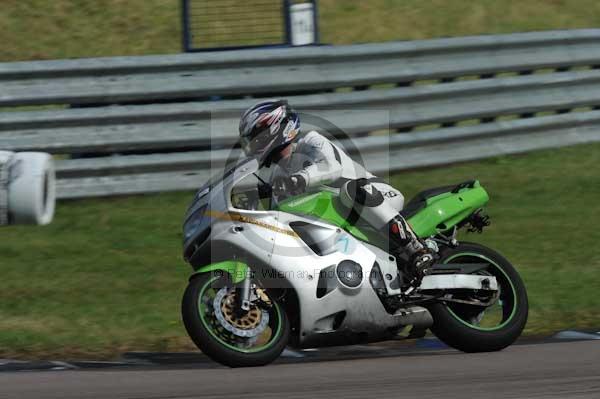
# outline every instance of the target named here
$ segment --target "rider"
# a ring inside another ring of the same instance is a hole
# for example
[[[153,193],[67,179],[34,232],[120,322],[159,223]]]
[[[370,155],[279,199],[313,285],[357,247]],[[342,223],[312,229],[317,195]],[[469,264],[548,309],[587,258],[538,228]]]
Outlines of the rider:
[[[340,197],[345,205],[359,213],[361,217],[377,230],[389,237],[394,252],[407,254],[418,277],[427,273],[427,269],[433,262],[433,256],[430,249],[416,236],[409,225],[400,213],[404,203],[404,198],[400,192],[376,177],[350,158],[345,152],[318,132],[312,131],[299,136],[300,122],[298,115],[285,100],[264,101],[251,107],[243,113],[239,126],[240,137],[242,148],[246,155],[256,157],[262,165],[272,170],[270,179],[276,195],[295,195],[323,184],[331,185],[340,187]],[[271,168],[272,163],[277,167]]]

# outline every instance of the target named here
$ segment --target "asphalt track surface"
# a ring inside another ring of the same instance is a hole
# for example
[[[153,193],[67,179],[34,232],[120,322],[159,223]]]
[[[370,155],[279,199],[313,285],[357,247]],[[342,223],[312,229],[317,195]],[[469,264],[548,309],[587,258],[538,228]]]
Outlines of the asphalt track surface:
[[[105,398],[118,399],[159,398],[180,399],[203,398],[376,398],[553,398],[600,398],[600,341],[572,342],[513,346],[501,352],[481,354],[465,354],[452,350],[408,352],[397,356],[335,361],[326,361],[277,364],[261,368],[227,369],[215,365],[189,368],[182,367],[113,370],[90,370],[5,373],[0,374],[0,399],[40,399],[53,398],[68,399]]]

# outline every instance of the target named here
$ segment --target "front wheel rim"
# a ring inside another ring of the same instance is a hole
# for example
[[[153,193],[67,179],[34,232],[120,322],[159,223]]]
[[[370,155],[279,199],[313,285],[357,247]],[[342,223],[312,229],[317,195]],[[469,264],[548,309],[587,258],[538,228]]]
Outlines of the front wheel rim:
[[[492,266],[494,272],[490,273],[497,278],[500,289],[500,297],[495,304],[487,308],[482,311],[483,317],[489,309],[498,304],[502,307],[502,318],[499,324],[492,326],[483,326],[479,324],[484,320],[481,317],[476,324],[472,318],[465,317],[465,313],[470,314],[463,306],[462,310],[456,304],[446,303],[445,306],[448,311],[456,320],[470,328],[482,331],[497,331],[507,326],[515,317],[519,303],[516,289],[511,279],[498,263],[484,255],[472,252],[463,252],[452,255],[443,262],[446,263],[451,263],[451,261],[463,258],[475,258],[480,261],[483,260]],[[475,308],[471,304],[471,309]]]
[[[201,286],[197,299],[198,313],[201,323],[211,336],[220,344],[227,348],[237,352],[246,353],[255,353],[267,350],[273,347],[283,334],[283,314],[279,305],[274,301],[272,307],[269,311],[269,324],[267,329],[262,333],[267,333],[268,337],[259,336],[246,339],[235,335],[224,328],[216,317],[213,309],[214,291],[220,290],[213,285],[221,278],[216,275]],[[263,309],[263,313],[268,311]],[[211,289],[213,292],[211,296]]]

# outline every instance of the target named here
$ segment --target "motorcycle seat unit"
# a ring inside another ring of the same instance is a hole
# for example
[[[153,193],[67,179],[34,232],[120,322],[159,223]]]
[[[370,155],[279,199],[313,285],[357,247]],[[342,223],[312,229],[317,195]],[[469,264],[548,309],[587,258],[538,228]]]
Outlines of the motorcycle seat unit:
[[[473,187],[474,181],[466,181],[456,185],[451,185],[436,187],[422,191],[415,195],[404,207],[400,213],[405,219],[409,219],[421,210],[427,206],[427,200],[442,194],[450,192],[457,192],[463,188]]]

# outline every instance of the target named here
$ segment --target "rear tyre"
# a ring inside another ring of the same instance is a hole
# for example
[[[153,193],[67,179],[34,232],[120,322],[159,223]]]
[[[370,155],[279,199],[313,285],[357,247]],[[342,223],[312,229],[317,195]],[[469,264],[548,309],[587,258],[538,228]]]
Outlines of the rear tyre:
[[[528,298],[524,284],[518,273],[508,260],[494,250],[475,243],[461,243],[457,248],[449,248],[442,252],[441,263],[490,263],[487,273],[496,277],[500,288],[500,295],[495,304],[487,308],[471,305],[460,304],[449,302],[438,302],[428,307],[434,320],[431,331],[443,342],[452,347],[465,352],[488,352],[501,350],[515,342],[522,332],[526,324],[528,316]],[[496,308],[496,316],[486,323],[486,312]]]
[[[188,334],[199,349],[213,360],[229,367],[249,367],[266,365],[277,359],[287,344],[290,334],[290,324],[282,306],[271,298],[269,307],[253,307],[247,314],[237,315],[230,310],[228,300],[235,296],[234,288],[226,274],[216,272],[199,275],[190,281],[182,301],[182,318]]]

